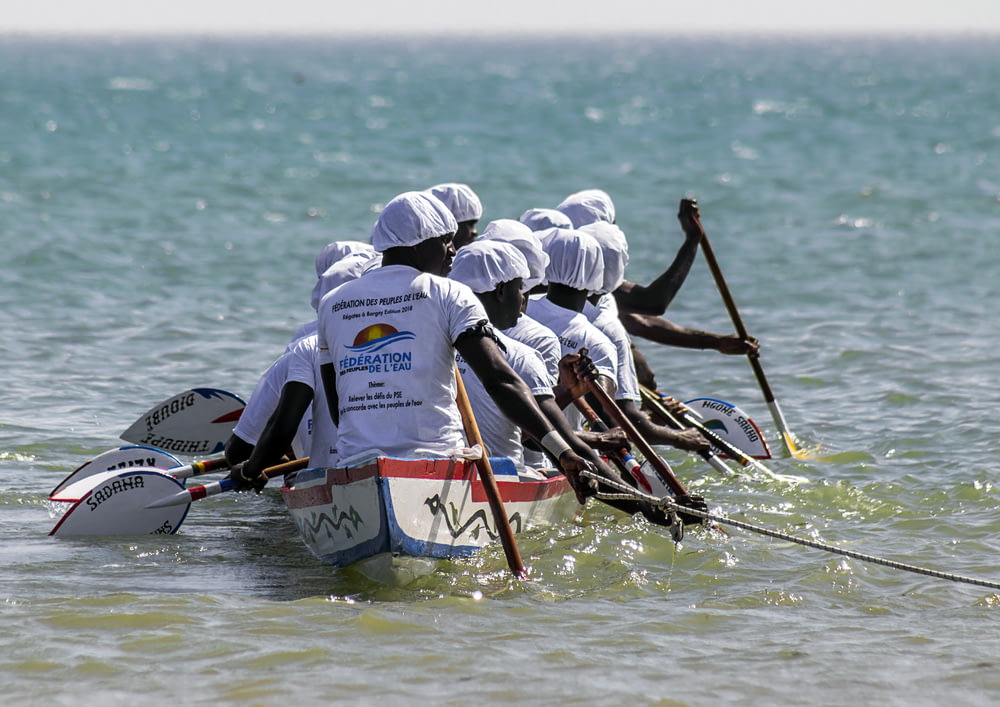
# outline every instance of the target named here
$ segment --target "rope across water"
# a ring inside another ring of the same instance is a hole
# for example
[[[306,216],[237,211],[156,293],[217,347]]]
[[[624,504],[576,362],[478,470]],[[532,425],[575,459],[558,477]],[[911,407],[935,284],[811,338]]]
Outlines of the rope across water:
[[[843,548],[827,543],[806,539],[751,523],[737,520],[680,505],[666,497],[659,498],[642,492],[624,483],[583,471],[581,475],[599,480],[601,484],[615,488],[619,493],[599,493],[596,498],[611,500],[641,500],[674,512],[682,511],[686,514],[751,532],[862,561],[916,574],[994,589],[1000,591],[1000,582],[992,581],[929,569]]]

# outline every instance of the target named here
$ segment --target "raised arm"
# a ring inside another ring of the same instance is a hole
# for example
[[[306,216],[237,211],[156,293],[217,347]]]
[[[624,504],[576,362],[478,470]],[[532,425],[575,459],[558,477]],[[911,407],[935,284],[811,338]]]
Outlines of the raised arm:
[[[681,199],[678,217],[686,238],[681,245],[671,265],[648,285],[644,286],[627,280],[613,292],[620,312],[632,312],[645,314],[662,315],[670,304],[683,284],[691,268],[698,251],[702,233],[697,227],[698,208],[694,199]]]

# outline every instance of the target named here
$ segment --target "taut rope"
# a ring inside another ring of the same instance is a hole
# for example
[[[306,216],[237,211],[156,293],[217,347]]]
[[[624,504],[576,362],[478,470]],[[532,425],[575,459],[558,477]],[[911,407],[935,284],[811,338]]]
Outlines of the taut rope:
[[[683,511],[683,513],[766,536],[863,561],[921,575],[1000,590],[1000,582],[992,581],[929,569],[843,548],[830,544],[802,538],[747,522],[732,519],[697,509],[679,505],[667,497],[659,498],[642,492],[622,482],[593,474],[585,471],[580,474],[596,479],[602,484],[616,488],[619,493],[598,493],[596,498],[608,500],[641,500],[674,512]]]

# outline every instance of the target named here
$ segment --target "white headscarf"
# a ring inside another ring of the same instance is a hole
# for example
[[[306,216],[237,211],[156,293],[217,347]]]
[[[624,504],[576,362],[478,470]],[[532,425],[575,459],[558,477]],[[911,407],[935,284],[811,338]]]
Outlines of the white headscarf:
[[[428,192],[418,192],[412,191],[398,195],[387,204],[379,216],[372,230],[371,243],[376,251],[381,252],[393,247],[413,246],[431,238],[439,237],[457,231],[457,222],[447,206]]]
[[[596,189],[588,189],[569,195],[555,209],[565,214],[571,219],[574,228],[579,228],[584,225],[598,221],[615,222],[615,208],[610,196],[602,190]]]
[[[449,277],[467,285],[476,293],[492,292],[500,283],[509,282],[517,278],[527,279],[529,273],[527,261],[518,249],[512,244],[497,240],[485,240],[481,239],[461,248],[455,257]]]
[[[323,296],[343,283],[356,279],[369,270],[374,263],[381,264],[382,255],[372,250],[369,252],[360,252],[347,255],[331,265],[321,276],[317,281],[313,289],[311,300],[313,309],[318,309],[318,305]]]
[[[545,250],[551,259],[545,274],[549,283],[562,284],[574,289],[590,292],[598,292],[603,285],[604,264],[601,245],[594,237],[582,231],[569,229],[554,229],[545,242]]]
[[[625,235],[618,226],[602,221],[598,221],[581,227],[580,230],[593,236],[601,245],[604,264],[603,283],[602,288],[596,291],[603,293],[611,293],[620,286],[624,280],[625,269],[629,261],[627,241]]]
[[[482,205],[478,196],[468,185],[460,183],[446,183],[432,186],[427,191],[442,201],[450,210],[457,222],[477,221],[481,218],[483,211]]]
[[[529,290],[544,281],[546,268],[549,262],[549,257],[543,250],[541,242],[529,227],[520,222],[509,219],[500,219],[489,222],[480,235],[480,240],[493,240],[506,242],[516,247],[525,258],[529,273],[524,282],[524,289]]]
[[[370,244],[354,240],[346,240],[332,242],[325,246],[315,259],[315,265],[318,278],[334,263],[349,255],[360,252],[374,253],[374,250]]]
[[[569,217],[555,209],[539,208],[527,209],[520,217],[519,221],[527,226],[533,231],[539,231],[555,227],[566,228],[572,228],[573,224]]]

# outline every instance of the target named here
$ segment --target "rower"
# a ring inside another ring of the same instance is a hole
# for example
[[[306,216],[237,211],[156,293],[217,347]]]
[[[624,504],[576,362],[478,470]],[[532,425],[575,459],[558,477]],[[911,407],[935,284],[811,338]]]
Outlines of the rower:
[[[374,250],[370,244],[362,241],[354,240],[333,241],[322,249],[315,259],[315,267],[317,276],[319,279],[330,266],[348,256],[359,253],[373,254]]]
[[[540,208],[532,208],[525,211],[519,218],[519,222],[529,227],[531,231],[541,231],[553,228],[572,228],[573,224],[569,217],[556,209]]]
[[[225,448],[226,462],[235,469],[231,477],[240,481],[243,474],[252,479],[262,470],[279,462],[286,454],[292,458],[309,457],[313,466],[328,466],[336,457],[337,430],[329,416],[320,374],[316,333],[296,341],[267,369],[258,382]]]
[[[494,327],[505,331],[520,316],[523,286],[530,276],[527,261],[517,249],[508,243],[484,238],[463,248],[456,256],[450,278],[468,285],[480,300]],[[562,380],[557,381],[549,375],[541,358],[535,350],[501,333],[495,333],[507,361],[532,392],[537,403],[550,422],[573,447],[576,452],[598,466],[603,464],[589,445],[596,442],[608,451],[616,451],[629,444],[620,429],[613,433],[600,433],[594,440],[584,440],[576,435],[561,410],[586,393],[586,385],[572,373],[572,367],[579,355],[568,355],[561,365]],[[526,467],[520,429],[503,415],[487,394],[482,384],[469,370],[460,355],[457,361],[484,440],[492,455],[511,458],[520,470]]]
[[[527,313],[556,332],[565,352],[574,352],[585,346],[589,350],[598,372],[598,382],[618,404],[646,440],[652,444],[668,444],[687,451],[697,451],[709,448],[709,443],[695,430],[675,430],[654,424],[639,408],[641,400],[625,332],[610,327],[604,332],[586,317],[584,310],[591,292],[601,292],[607,287],[602,246],[593,236],[580,230],[556,229],[546,243],[546,250],[551,259],[547,272],[549,287],[545,297],[530,299]],[[609,331],[619,341],[617,346],[608,336]]]
[[[630,334],[662,344],[692,349],[711,349],[730,355],[757,353],[759,346],[755,339],[744,340],[735,335],[721,335],[688,328],[666,320],[662,316],[687,277],[696,255],[700,241],[700,234],[695,221],[698,215],[697,205],[692,199],[682,199],[678,215],[685,237],[671,265],[648,285],[642,286],[624,278],[613,293],[622,323]],[[616,210],[610,196],[601,189],[587,189],[567,196],[556,208],[571,219],[574,228],[581,228],[597,222],[616,224]]]
[[[287,449],[293,459],[308,456],[315,467],[331,465],[336,455],[336,428],[329,416],[319,370],[316,328],[316,320],[300,327],[283,353],[265,372],[259,380],[225,448],[227,462],[231,465],[246,461],[250,469],[265,468],[278,462]],[[340,252],[341,258],[328,266],[314,287],[312,305],[315,310],[323,296],[343,283],[357,278],[367,269],[380,262],[381,258],[367,243],[367,248],[355,247],[360,241],[330,243],[321,254],[329,258]]]
[[[515,247],[525,259],[529,274],[524,280],[525,293],[545,291],[544,278],[549,259],[536,236],[527,226],[511,219],[498,219],[490,222],[483,230],[480,240],[489,240],[507,243]],[[554,332],[523,313],[528,299],[522,298],[522,311],[513,325],[503,329],[504,334],[527,345],[539,353],[553,379],[558,379],[559,361],[562,356],[561,346]]]
[[[480,198],[470,186],[460,183],[442,183],[425,190],[440,200],[449,210],[457,222],[458,227],[453,241],[456,251],[475,240],[478,235],[477,230],[477,223],[482,216],[483,210]]]
[[[362,250],[348,254],[339,260],[332,263],[328,267],[317,280],[311,295],[311,305],[314,310],[318,309],[319,302],[325,294],[341,284],[359,277],[368,270],[377,267],[381,264],[381,256],[372,249],[367,251]],[[316,333],[318,324],[318,318],[300,326],[292,338],[292,342],[304,336]]]
[[[603,451],[618,452],[629,443],[620,427],[600,433],[591,432],[586,440],[574,431],[562,410],[587,392],[586,380],[575,370],[589,371],[590,361],[577,353],[567,355],[561,360],[559,382],[554,387],[540,358],[534,350],[499,332],[494,332],[505,358],[534,394],[535,401],[553,426],[581,457],[588,460],[601,476],[611,479],[619,478],[591,446],[597,438]],[[488,314],[492,325],[502,330],[519,317],[525,280],[530,277],[528,263],[521,253],[509,243],[484,238],[461,249],[455,257],[450,278],[467,285],[474,292]],[[472,373],[460,354],[457,361],[484,442],[492,456],[503,456],[513,460],[520,472],[529,478],[538,474],[530,467],[525,468],[520,428],[498,409],[479,378]],[[669,526],[669,519],[662,510],[641,502],[613,500],[609,504],[630,514],[641,512],[652,522]]]
[[[444,277],[451,268],[457,222],[444,203],[426,192],[406,192],[388,202],[372,230],[371,244],[384,255],[381,266],[329,293],[321,301],[319,311],[319,340],[321,368],[330,416],[338,426],[338,463],[349,467],[376,456],[447,458],[466,444],[461,417],[455,402],[454,356],[457,349],[503,412],[556,459],[582,501],[594,491],[594,485],[578,478],[578,472],[593,468],[552,427],[533,399],[531,392],[505,361],[481,303],[467,286]],[[244,469],[244,482],[261,488],[258,468]]]

